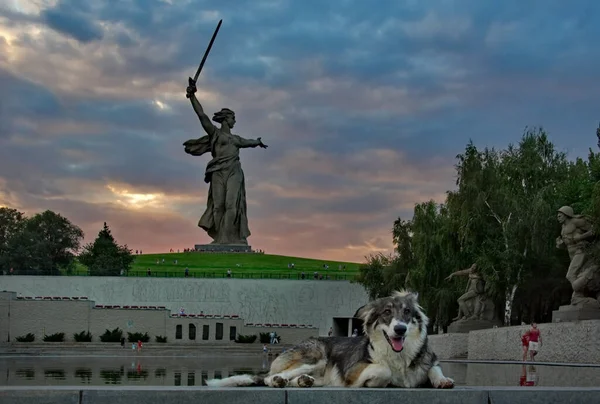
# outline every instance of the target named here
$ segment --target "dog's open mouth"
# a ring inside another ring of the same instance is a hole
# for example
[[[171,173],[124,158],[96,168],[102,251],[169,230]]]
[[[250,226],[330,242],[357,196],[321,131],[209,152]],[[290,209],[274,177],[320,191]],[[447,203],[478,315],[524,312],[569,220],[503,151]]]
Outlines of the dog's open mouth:
[[[400,352],[403,350],[403,346],[405,338],[406,337],[389,337],[387,333],[384,330],[383,333],[386,339],[392,348],[392,350],[396,352]]]

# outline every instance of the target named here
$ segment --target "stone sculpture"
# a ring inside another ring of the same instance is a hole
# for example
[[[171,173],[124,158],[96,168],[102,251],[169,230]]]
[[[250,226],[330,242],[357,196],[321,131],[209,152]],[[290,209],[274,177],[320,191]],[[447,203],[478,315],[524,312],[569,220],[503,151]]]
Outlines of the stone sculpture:
[[[493,302],[488,297],[485,290],[485,282],[475,263],[472,266],[466,269],[454,272],[445,279],[449,281],[455,276],[468,276],[468,282],[466,292],[458,298],[459,310],[458,315],[452,321],[463,320],[493,320]]]
[[[453,323],[448,328],[448,332],[455,333],[462,333],[478,329],[491,328],[499,322],[495,321],[495,306],[492,300],[487,294],[485,281],[476,264],[466,269],[454,272],[444,279],[449,281],[456,276],[468,276],[468,281],[466,291],[458,300],[459,308],[458,315],[453,319]]]
[[[210,151],[212,158],[206,168],[204,181],[210,184],[208,193],[207,206],[206,210],[198,222],[198,226],[205,230],[213,240],[211,244],[224,245],[247,245],[247,237],[251,234],[248,225],[245,180],[239,157],[239,148],[269,147],[262,142],[260,137],[255,140],[243,138],[230,132],[236,123],[235,114],[231,109],[225,108],[214,114],[212,120],[220,124],[218,129],[206,114],[195,94],[197,90],[195,83],[191,78],[185,95],[190,99],[193,108],[201,123],[206,135],[198,139],[190,139],[184,143],[185,152],[194,156],[200,156]]]
[[[586,217],[582,215],[575,215],[573,209],[569,206],[563,206],[558,210],[557,219],[561,226],[561,234],[556,240],[556,244],[557,248],[561,248],[566,247],[570,258],[570,264],[566,276],[567,279],[571,284],[573,291],[570,305],[579,308],[600,309],[600,266],[589,255],[587,251],[590,246],[596,239],[591,221]]]

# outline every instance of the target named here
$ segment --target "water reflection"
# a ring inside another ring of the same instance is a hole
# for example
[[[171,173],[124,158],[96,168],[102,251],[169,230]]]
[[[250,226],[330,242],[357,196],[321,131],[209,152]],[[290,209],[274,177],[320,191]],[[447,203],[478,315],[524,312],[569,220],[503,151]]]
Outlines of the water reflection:
[[[76,368],[74,373],[75,377],[80,379],[82,385],[83,384],[89,384],[91,383],[92,375],[93,373],[91,368]]]
[[[196,357],[103,357],[99,356],[87,357],[25,357],[5,359],[0,357],[0,375],[4,375],[0,381],[0,385],[71,385],[136,385],[159,386],[203,386],[207,378],[220,378],[238,374],[263,372],[269,369],[271,360],[261,355],[241,356],[205,357],[200,355]],[[597,386],[600,379],[600,367],[560,367],[524,365],[519,364],[511,365],[468,363],[442,363],[443,372],[456,380],[457,385],[480,386],[521,386],[525,388],[536,386],[557,386],[592,387]]]
[[[522,365],[522,370],[520,380],[520,386],[529,387],[536,385],[537,377],[537,371],[534,365],[525,366],[527,365]]]

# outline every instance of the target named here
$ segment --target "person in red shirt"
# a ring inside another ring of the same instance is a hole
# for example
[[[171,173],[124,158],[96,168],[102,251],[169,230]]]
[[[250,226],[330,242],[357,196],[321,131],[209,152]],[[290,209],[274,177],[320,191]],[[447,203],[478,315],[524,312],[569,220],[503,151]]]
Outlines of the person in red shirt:
[[[529,340],[530,332],[528,329],[521,337],[522,346],[523,354],[523,359],[521,359],[525,362],[527,361],[527,357],[529,345]]]
[[[532,321],[532,327],[529,331],[529,349],[530,357],[531,361],[533,361],[538,352],[539,348],[542,344],[542,339],[540,330],[537,327],[537,323]]]

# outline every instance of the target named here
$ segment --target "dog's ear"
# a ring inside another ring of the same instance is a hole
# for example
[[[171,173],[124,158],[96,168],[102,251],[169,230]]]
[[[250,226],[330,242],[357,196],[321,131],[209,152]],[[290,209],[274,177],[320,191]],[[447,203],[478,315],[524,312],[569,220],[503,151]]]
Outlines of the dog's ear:
[[[366,323],[368,318],[372,312],[372,308],[371,304],[366,304],[358,309],[354,315],[353,317],[356,318],[363,320]]]

